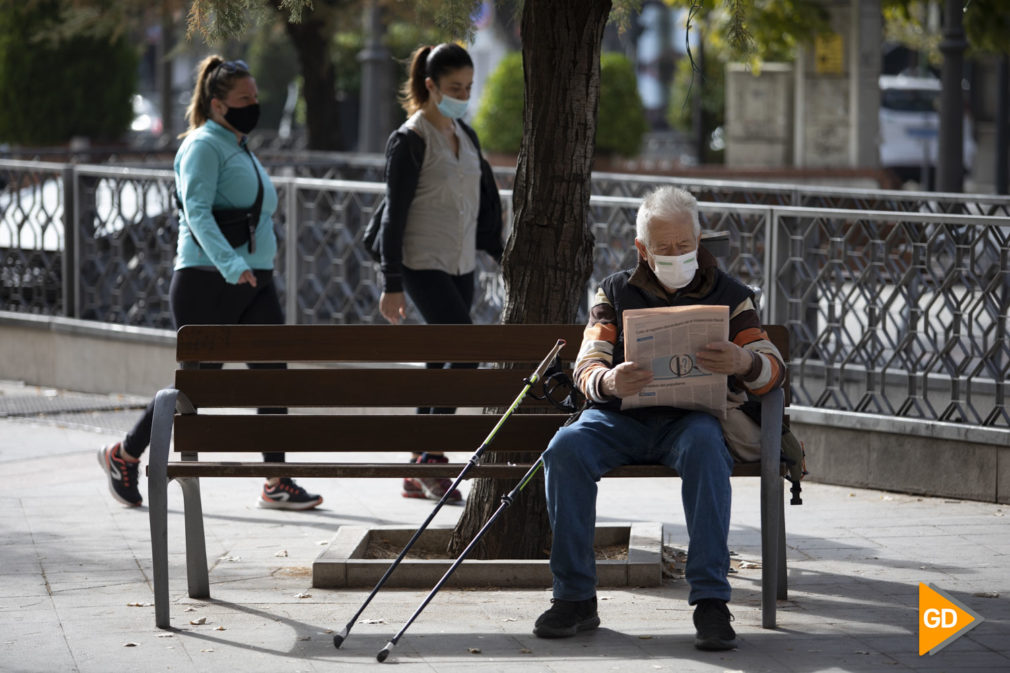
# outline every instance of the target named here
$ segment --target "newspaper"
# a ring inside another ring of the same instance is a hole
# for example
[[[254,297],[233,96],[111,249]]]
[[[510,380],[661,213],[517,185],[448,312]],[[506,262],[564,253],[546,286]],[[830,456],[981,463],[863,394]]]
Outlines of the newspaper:
[[[622,409],[651,406],[666,406],[707,412],[721,419],[725,419],[727,404],[727,376],[706,371],[696,363],[696,353],[709,343],[728,340],[729,312],[726,306],[692,306],[627,310],[623,312],[625,360],[653,370],[654,380],[636,395],[623,398]]]

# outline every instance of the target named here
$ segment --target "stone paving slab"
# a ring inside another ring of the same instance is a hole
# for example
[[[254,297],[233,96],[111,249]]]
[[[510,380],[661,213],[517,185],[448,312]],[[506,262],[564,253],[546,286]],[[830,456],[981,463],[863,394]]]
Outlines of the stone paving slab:
[[[332,647],[332,631],[341,629],[368,593],[362,589],[312,589],[311,564],[342,525],[417,525],[430,512],[428,502],[400,498],[397,480],[303,480],[305,486],[325,495],[324,509],[309,514],[256,509],[257,480],[207,479],[203,486],[212,600],[198,601],[186,597],[180,489],[169,488],[169,528],[172,631],[154,628],[150,545],[146,508],[126,509],[111,500],[94,452],[119,436],[0,418],[0,464],[7,476],[0,500],[0,671],[358,671],[377,666],[374,657],[428,592],[403,588],[379,592],[340,651]],[[594,673],[598,671],[798,671],[1010,671],[1010,524],[1005,506],[811,484],[804,488],[804,506],[786,508],[791,596],[779,604],[777,630],[760,628],[760,569],[746,569],[731,577],[740,647],[729,653],[696,652],[684,580],[667,580],[661,587],[600,589],[601,630],[568,640],[546,641],[531,636],[532,622],[549,602],[548,590],[442,590],[404,637],[387,663],[402,672],[523,671]],[[599,521],[662,521],[665,544],[686,548],[686,536],[676,480],[612,480],[600,483]],[[931,581],[980,613],[986,621],[933,657],[917,656],[917,583]],[[744,558],[759,558],[758,480],[735,480],[730,546]],[[444,508],[435,524],[451,527],[461,509]],[[196,616],[206,616],[206,624],[189,625]]]

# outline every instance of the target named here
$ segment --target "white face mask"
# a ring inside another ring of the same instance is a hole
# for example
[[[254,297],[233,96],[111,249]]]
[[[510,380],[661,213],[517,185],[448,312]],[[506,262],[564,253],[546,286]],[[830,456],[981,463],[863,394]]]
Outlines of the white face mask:
[[[654,262],[653,270],[658,279],[667,289],[676,290],[683,288],[691,282],[698,268],[697,251],[693,251],[682,255],[670,256],[652,255]]]

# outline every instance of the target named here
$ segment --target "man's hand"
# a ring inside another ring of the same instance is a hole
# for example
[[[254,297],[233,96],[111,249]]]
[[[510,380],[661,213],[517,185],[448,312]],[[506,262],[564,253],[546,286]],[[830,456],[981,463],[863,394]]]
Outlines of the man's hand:
[[[730,375],[743,375],[750,370],[753,360],[750,352],[729,341],[708,343],[703,349],[696,353],[696,363],[709,372]]]
[[[653,380],[652,370],[643,368],[632,362],[625,362],[605,372],[601,384],[601,392],[607,396],[624,398],[638,393]]]
[[[248,284],[254,288],[258,285],[256,279],[254,272],[248,269],[243,271],[238,280],[236,284]]]
[[[397,324],[406,317],[406,306],[404,292],[387,293],[383,292],[380,297],[380,313],[392,324]]]

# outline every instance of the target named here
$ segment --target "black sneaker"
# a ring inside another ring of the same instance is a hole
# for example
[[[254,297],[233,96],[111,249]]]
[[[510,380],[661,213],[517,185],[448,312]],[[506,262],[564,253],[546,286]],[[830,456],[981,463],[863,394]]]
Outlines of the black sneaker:
[[[289,478],[281,478],[276,485],[270,487],[268,483],[264,485],[258,505],[263,508],[287,509],[292,510],[304,510],[314,508],[321,504],[324,500],[321,496],[309,493],[299,486]]]
[[[570,601],[559,599],[551,599],[552,607],[546,611],[536,620],[533,632],[538,638],[562,638],[574,636],[579,632],[596,629],[600,625],[600,621],[597,611],[597,598],[593,598],[580,601]]]
[[[98,461],[108,476],[110,492],[116,500],[125,505],[132,506],[141,506],[142,498],[138,488],[138,474],[139,460],[129,461],[120,456],[121,443],[117,442],[98,451]]]
[[[700,650],[719,651],[737,648],[736,635],[730,623],[734,619],[727,606],[725,601],[714,599],[701,599],[697,604],[694,612],[693,619],[696,629],[695,647]]]

